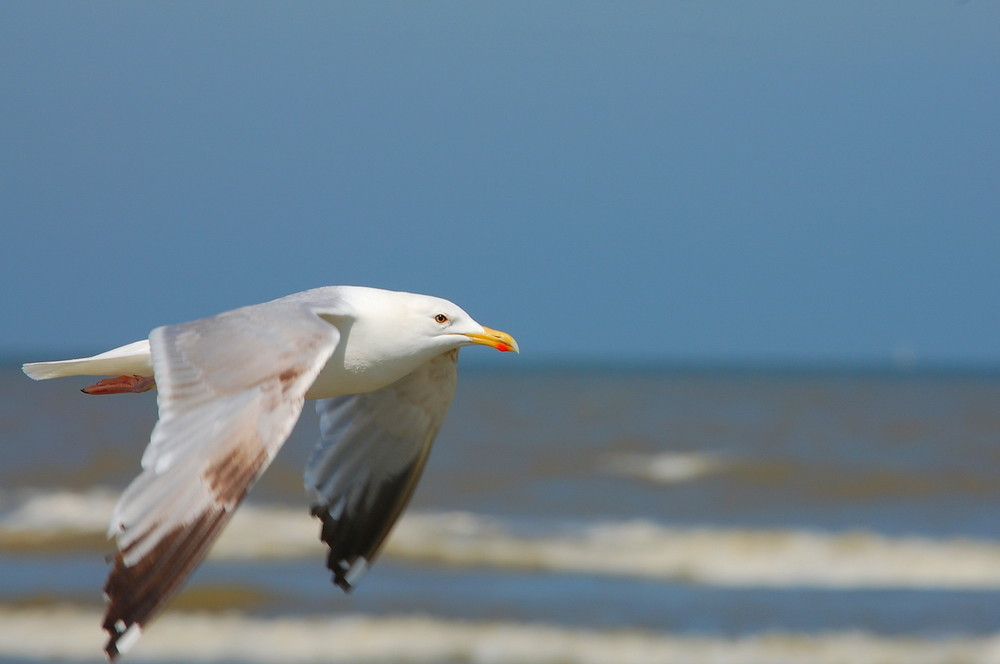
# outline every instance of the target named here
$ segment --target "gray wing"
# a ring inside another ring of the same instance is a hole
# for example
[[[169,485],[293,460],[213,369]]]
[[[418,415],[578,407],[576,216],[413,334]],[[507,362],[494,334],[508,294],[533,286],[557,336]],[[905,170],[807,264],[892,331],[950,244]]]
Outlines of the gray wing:
[[[344,315],[335,301],[323,307],[290,298],[236,310],[206,319],[155,329],[150,336],[154,373],[158,389],[159,418],[142,461],[143,472],[128,486],[114,512],[110,532],[117,538],[118,550],[105,587],[108,604],[104,625],[110,636],[105,650],[112,659],[137,638],[142,626],[149,621],[200,562],[249,489],[285,441],[300,414],[305,393],[339,342],[339,330],[320,316]]]
[[[369,393],[317,401],[322,437],[308,464],[305,475],[306,488],[312,495],[312,513],[322,521],[321,538],[329,547],[328,564],[336,584],[347,592],[372,562],[389,532],[408,502],[418,481],[433,442],[455,393],[457,350],[439,356],[388,387]]]

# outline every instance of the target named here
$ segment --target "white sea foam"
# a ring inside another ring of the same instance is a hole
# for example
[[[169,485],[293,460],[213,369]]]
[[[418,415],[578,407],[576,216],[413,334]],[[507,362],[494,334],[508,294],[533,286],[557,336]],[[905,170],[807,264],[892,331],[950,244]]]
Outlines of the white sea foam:
[[[82,492],[27,490],[0,495],[0,548],[5,535],[17,535],[21,544],[32,535],[37,535],[41,543],[52,543],[61,533],[71,536],[83,533],[104,534],[120,493],[99,487]],[[311,518],[304,504],[300,509],[249,504],[241,507],[212,551],[212,557],[251,559],[292,557],[321,554],[323,546],[319,540],[318,522]]]
[[[890,537],[868,532],[829,533],[800,530],[750,530],[711,528],[673,528],[643,520],[552,527],[543,534],[520,534],[512,523],[480,515],[461,513],[407,513],[390,537],[385,556],[446,564],[636,577],[727,586],[865,588],[917,588],[1000,589],[1000,542],[956,538]],[[9,535],[17,534],[19,546],[36,534],[40,546],[50,546],[60,534],[103,533],[116,497],[106,490],[77,493],[63,492],[19,494],[0,503],[0,547]],[[322,557],[324,549],[318,538],[318,523],[304,509],[249,504],[239,511],[211,553],[214,558],[261,558]]]
[[[8,532],[50,534],[59,532],[80,533],[105,531],[118,495],[109,489],[98,487],[82,492],[34,489],[8,492],[0,495],[0,532]]]
[[[693,480],[724,469],[728,465],[726,460],[718,455],[699,453],[666,452],[652,455],[640,454],[626,454],[617,456],[608,460],[605,466],[610,472],[634,477],[657,483],[670,484]]]
[[[801,664],[850,663],[855,664],[1000,664],[1000,636],[930,639],[907,637],[893,638],[852,631],[815,634],[768,633],[732,638],[683,636],[628,630],[601,631],[572,629],[553,625],[504,622],[453,621],[421,616],[327,616],[287,619],[252,618],[236,614],[182,613],[169,612],[152,625],[129,653],[128,662],[201,661],[316,663],[430,662],[608,664],[648,664],[652,662],[682,662],[686,664]],[[103,639],[98,611],[74,608],[22,609],[0,607],[0,657],[45,661],[100,662]]]
[[[830,533],[790,530],[751,530],[700,528],[670,528],[647,521],[597,524],[539,537],[513,535],[502,524],[469,514],[416,515],[401,522],[388,548],[394,555],[449,563],[670,579],[725,586],[768,586],[957,588],[970,589],[1000,588],[1000,542],[962,539],[892,538],[868,532]]]

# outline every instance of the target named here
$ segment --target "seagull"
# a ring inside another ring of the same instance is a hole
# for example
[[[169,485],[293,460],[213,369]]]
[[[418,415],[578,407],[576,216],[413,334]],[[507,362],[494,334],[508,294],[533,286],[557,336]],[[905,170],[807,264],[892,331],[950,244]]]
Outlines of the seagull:
[[[259,476],[263,473],[291,432],[306,399],[316,400],[322,434],[303,475],[313,515],[321,521],[321,538],[329,547],[327,563],[334,583],[348,592],[370,565],[410,499],[455,391],[458,349],[470,345],[485,345],[504,352],[519,350],[511,335],[482,326],[455,304],[436,297],[357,286],[327,286],[194,321],[154,328],[148,338],[88,358],[24,364],[23,372],[37,380],[66,376],[111,376],[81,390],[92,395],[135,393],[156,389],[159,417],[141,461],[142,471],[125,490],[113,512],[109,533],[118,546],[104,590],[107,606],[103,627],[109,636],[104,650],[111,661],[127,651],[203,558]]]

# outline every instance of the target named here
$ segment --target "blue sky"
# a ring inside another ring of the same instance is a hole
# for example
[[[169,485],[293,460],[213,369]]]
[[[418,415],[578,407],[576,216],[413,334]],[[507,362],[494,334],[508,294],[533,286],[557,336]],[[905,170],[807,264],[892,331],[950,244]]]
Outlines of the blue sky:
[[[143,337],[149,329],[319,285],[362,284],[432,293],[455,300],[482,322],[514,333],[528,361],[884,362],[900,356],[926,363],[1000,365],[1000,4],[984,2],[774,2],[87,3],[11,2],[0,4],[0,215],[2,219],[0,349],[7,357],[48,359],[38,353],[95,352]]]

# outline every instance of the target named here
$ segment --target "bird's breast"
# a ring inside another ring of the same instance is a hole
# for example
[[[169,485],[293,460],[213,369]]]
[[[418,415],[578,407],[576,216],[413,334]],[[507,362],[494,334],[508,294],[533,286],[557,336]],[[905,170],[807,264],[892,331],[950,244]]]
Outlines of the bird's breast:
[[[322,399],[345,395],[372,392],[392,384],[415,369],[422,362],[417,358],[397,358],[392,361],[373,361],[357,357],[348,357],[335,353],[322,368],[311,386],[305,394],[305,399]]]

